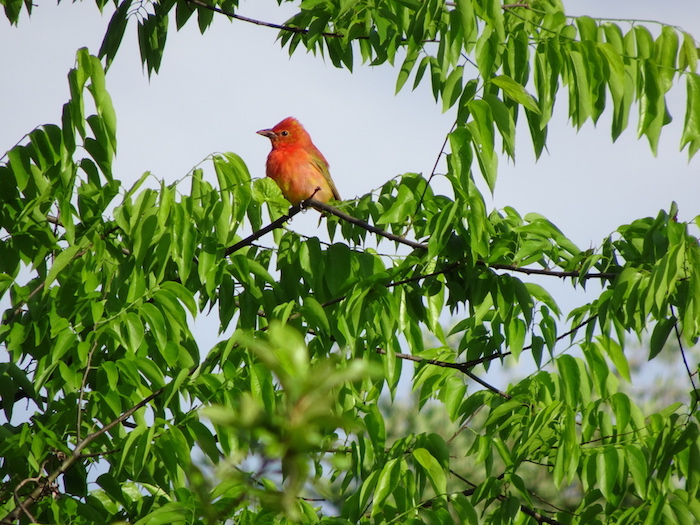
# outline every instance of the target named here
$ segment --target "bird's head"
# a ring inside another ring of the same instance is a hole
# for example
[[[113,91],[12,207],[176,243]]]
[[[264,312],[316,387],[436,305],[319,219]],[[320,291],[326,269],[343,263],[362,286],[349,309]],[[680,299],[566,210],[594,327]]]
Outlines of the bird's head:
[[[292,117],[288,117],[270,129],[264,129],[256,132],[270,139],[273,148],[290,145],[304,145],[312,143],[310,137],[299,121]]]

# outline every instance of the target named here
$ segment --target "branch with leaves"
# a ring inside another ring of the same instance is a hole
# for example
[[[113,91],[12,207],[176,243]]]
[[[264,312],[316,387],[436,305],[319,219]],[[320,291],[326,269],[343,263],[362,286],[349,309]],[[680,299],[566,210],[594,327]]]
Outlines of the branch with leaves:
[[[700,335],[700,245],[675,207],[616,227],[599,248],[581,251],[552,223],[537,214],[522,216],[512,208],[488,212],[478,176],[495,189],[500,157],[514,157],[516,122],[528,124],[536,157],[546,148],[549,121],[565,90],[572,127],[609,115],[614,139],[627,129],[632,109],[639,110],[639,128],[654,152],[664,126],[676,125],[691,157],[700,149],[700,86],[695,39],[680,28],[567,16],[559,1],[535,5],[461,1],[307,2],[283,25],[238,16],[238,2],[191,0],[142,4],[119,0],[97,58],[81,49],[69,74],[70,94],[59,125],[44,125],[27,134],[2,157],[0,296],[9,306],[0,325],[0,343],[9,357],[0,364],[5,422],[0,429],[0,476],[9,481],[0,499],[5,518],[49,522],[172,521],[173,515],[208,521],[271,519],[276,522],[326,519],[326,507],[314,508],[313,485],[329,478],[328,501],[340,501],[337,519],[348,522],[412,520],[439,522],[445,511],[461,522],[478,521],[475,507],[494,523],[522,518],[541,523],[616,522],[630,517],[651,523],[662,515],[693,522],[698,466],[686,459],[698,455],[693,345]],[[106,88],[105,67],[115,58],[129,23],[136,22],[141,55],[149,75],[159,69],[172,19],[180,29],[193,21],[205,33],[216,16],[277,29],[283,48],[319,53],[336,66],[352,69],[355,56],[378,67],[401,56],[396,89],[428,82],[442,109],[454,111],[454,122],[430,176],[404,173],[357,200],[333,206],[310,200],[303,204],[327,214],[328,241],[284,227],[302,208],[287,208],[270,179],[252,179],[242,158],[230,152],[211,156],[216,185],[196,166],[182,182],[142,189],[148,174],[122,193],[112,165],[116,147],[116,115]],[[624,342],[629,333],[638,337],[649,362],[664,354],[674,357],[691,381],[676,383],[678,404],[643,407],[621,381],[634,381]],[[420,395],[416,416],[435,410],[446,423],[426,429],[396,427],[379,399],[398,397],[403,363],[416,363],[412,386]],[[496,368],[506,356],[536,370],[504,389],[473,370],[480,363]],[[528,275],[565,278],[581,288],[595,278],[578,307],[564,313],[549,291],[553,279],[524,279]],[[572,502],[553,495],[550,513],[537,510],[527,495],[541,494],[538,479],[521,480],[533,464],[552,487],[581,492]],[[665,96],[685,80],[686,119],[669,120]],[[446,494],[448,476],[484,480],[433,505],[434,494]],[[190,459],[196,449],[218,470],[208,479]],[[13,24],[32,4],[11,1],[4,12]],[[266,458],[251,480],[238,461],[246,457]],[[436,196],[432,182],[443,159],[448,191]],[[105,470],[95,481],[83,462],[98,457]],[[327,461],[326,451],[338,449],[339,436],[346,436],[342,461]],[[46,496],[64,480],[61,506]],[[390,254],[372,249],[385,239],[397,244]],[[560,340],[580,332],[569,349],[560,352]],[[475,475],[455,475],[463,458]],[[147,484],[148,490],[131,491],[126,503],[123,488]],[[447,315],[456,322],[448,334],[443,327]],[[257,243],[266,233],[275,240],[266,246]],[[199,325],[206,314],[216,328]],[[148,425],[138,409],[149,406]],[[568,332],[558,333],[566,315]],[[492,465],[507,464],[499,476]],[[219,342],[206,337],[219,329]]]

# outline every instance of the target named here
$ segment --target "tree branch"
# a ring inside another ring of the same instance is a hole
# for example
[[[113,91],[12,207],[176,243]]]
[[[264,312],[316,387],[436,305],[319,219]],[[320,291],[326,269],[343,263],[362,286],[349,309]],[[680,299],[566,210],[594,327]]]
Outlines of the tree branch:
[[[299,34],[308,34],[310,30],[302,28],[281,24],[277,24],[248,17],[210,5],[201,0],[185,0],[190,4],[227,16],[229,18],[256,25]],[[527,3],[515,3],[513,4],[505,4],[500,7],[505,11],[515,8],[531,8]],[[335,38],[343,38],[344,34],[335,32],[322,32],[320,36]],[[366,35],[359,35],[355,39],[362,40],[366,40],[370,37]],[[447,6],[457,6],[454,3],[446,2]],[[423,42],[436,42],[435,38]],[[408,39],[401,39],[404,42]]]
[[[540,523],[547,523],[551,525],[563,525],[561,522],[545,516],[538,512],[534,509],[521,504],[521,508],[522,512],[532,517]],[[473,494],[477,486],[473,483],[457,473],[454,470],[450,469],[450,473],[471,487],[460,492],[466,496],[469,496]],[[506,497],[502,493],[495,497],[500,501],[505,501]],[[499,479],[503,477],[503,474],[500,474]]]
[[[0,521],[2,523],[10,523],[18,519],[23,512],[27,513],[29,508],[35,503],[41,499],[45,492],[45,488],[51,484],[61,475],[68,471],[76,462],[84,457],[80,452],[97,438],[116,426],[128,419],[131,415],[164,392],[167,387],[167,385],[157,390],[112,421],[100,429],[90,434],[77,444],[71,455],[66,458],[59,467],[52,472],[47,477],[37,481],[38,485],[30,494],[25,497],[23,501],[18,501],[18,505]],[[190,375],[198,368],[195,367],[190,370]]]
[[[319,201],[313,198],[309,198],[301,203],[291,207],[287,213],[251,235],[226,249],[224,253],[228,256],[246,246],[250,246],[256,240],[273,230],[281,227],[292,218],[305,208],[312,207],[329,214],[334,215],[341,219],[364,229],[369,232],[418,250],[427,251],[428,245],[393,234],[350,215],[328,204]],[[510,271],[530,275],[539,275],[563,278],[600,279],[613,279],[617,277],[618,273],[606,272],[582,274],[578,271],[565,271],[520,267],[515,265],[501,264],[489,264],[480,260],[476,264],[487,268]],[[441,270],[426,275],[413,277],[387,285],[387,287],[400,285],[448,272],[460,265],[463,261],[454,261]],[[46,282],[41,282],[29,295],[27,299],[18,304],[5,321],[6,324],[19,314],[25,304],[44,288]],[[61,226],[60,220],[56,217],[49,215],[46,222]],[[73,261],[88,252],[89,246],[85,250],[81,250],[74,256]],[[343,297],[328,303],[331,304],[341,301]],[[103,239],[112,231],[102,234]]]
[[[452,126],[449,132],[445,135],[445,139],[435,161],[433,168],[429,177],[426,183],[426,186],[421,194],[416,207],[416,213],[418,212],[425,196],[428,188],[432,179],[436,174],[437,167],[442,156],[445,152],[445,149],[449,140],[450,134],[454,131],[457,126],[457,121]]]
[[[689,421],[692,417],[698,404],[698,392],[694,382],[693,375],[694,375],[690,368],[682,340],[681,333],[679,329],[675,309],[671,304],[670,309],[671,313],[676,320],[673,325],[677,341],[685,368],[689,378],[693,391],[693,403],[688,415]]]
[[[471,370],[474,367],[485,362],[511,355],[511,352],[504,352],[489,355],[476,359],[460,363],[449,362],[436,359],[429,359],[408,354],[398,353],[393,354],[396,358],[445,368],[449,368],[457,370],[465,374],[490,389],[489,386],[485,385],[476,377],[472,377]],[[571,335],[597,318],[597,313],[590,317],[575,327],[560,335],[554,340],[557,342]],[[374,351],[382,355],[387,355],[386,349],[378,348]],[[522,350],[528,350],[532,349],[532,345],[526,345]],[[502,394],[499,390],[496,393]]]
[[[535,519],[539,523],[546,523],[552,525],[564,525],[560,521],[550,518],[531,508],[521,504],[520,508],[523,513]],[[502,501],[506,498],[500,498],[498,499]]]
[[[473,380],[492,392],[506,399],[512,399],[512,396],[511,396],[505,392],[500,390],[486,382],[468,370],[463,370],[463,373],[469,377]]]
[[[360,227],[370,232],[396,242],[406,245],[415,249],[428,250],[428,245],[407,239],[404,237],[390,233],[341,211],[337,208],[312,198],[303,201],[306,205],[311,206],[325,212],[336,216],[345,221]]]
[[[520,504],[520,508],[523,513],[533,518],[539,523],[546,523],[550,525],[564,525],[557,520],[545,516],[536,510],[523,504]],[[467,497],[473,495],[478,485],[476,485],[454,471],[455,470],[450,469],[450,473],[471,487],[460,492],[460,493]],[[421,507],[427,508],[431,507],[434,501],[441,496],[437,496],[422,503]],[[495,497],[500,501],[504,501],[508,498],[503,494],[499,494]]]
[[[334,215],[345,221],[353,224],[375,234],[419,250],[427,250],[429,245],[417,242],[388,232],[339,210],[339,209],[328,204],[310,198],[303,202],[304,205],[316,208],[326,213]],[[593,273],[581,274],[578,270],[568,271],[561,271],[542,269],[521,267],[510,264],[490,264],[480,260],[476,264],[489,268],[500,270],[504,270],[531,275],[542,275],[563,278],[606,279],[613,279],[617,277],[618,273],[608,272]],[[453,266],[449,267],[448,271],[462,263],[456,260]],[[444,273],[444,271],[435,273]]]
[[[310,30],[292,26],[277,24],[263,21],[236,14],[231,11],[227,11],[223,9],[210,5],[200,0],[187,0],[188,3],[226,16],[233,19],[256,25],[299,34],[307,34]],[[324,32],[320,35],[327,37],[342,38],[343,34],[328,32]],[[367,39],[370,37],[364,36],[360,36],[359,39]]]
[[[263,228],[255,232],[246,238],[231,246],[225,250],[225,255],[228,256],[242,248],[251,245],[256,240],[273,230],[281,227],[304,208],[304,206],[307,201],[305,201],[299,205],[293,206],[289,209],[287,214],[282,216]]]
[[[27,298],[27,299],[19,301],[16,307],[8,316],[6,320],[0,319],[0,324],[6,324],[12,321],[15,317],[21,313],[22,309],[35,295],[43,290],[47,282],[44,280],[37,285],[30,293]],[[85,248],[77,253],[72,257],[71,262],[83,256],[94,245],[91,241]],[[51,215],[46,216],[46,221],[57,226],[64,227],[60,221],[60,219]],[[100,235],[102,240],[103,240],[117,228],[113,228]],[[123,247],[122,250],[126,250]]]
[[[81,432],[83,408],[83,402],[88,376],[91,369],[91,365],[94,353],[98,345],[98,337],[95,337],[95,340],[89,352],[79,392],[79,397],[77,407],[77,413],[76,436],[77,441],[80,441],[81,437]],[[96,329],[93,326],[93,331]]]
[[[488,264],[482,261],[478,261],[478,263],[493,269],[504,270],[527,274],[528,275],[540,275],[557,277],[562,278],[604,279],[614,279],[620,274],[611,272],[587,273],[582,275],[579,271],[575,270],[569,271],[558,271],[554,270],[520,267],[515,265],[499,264]]]

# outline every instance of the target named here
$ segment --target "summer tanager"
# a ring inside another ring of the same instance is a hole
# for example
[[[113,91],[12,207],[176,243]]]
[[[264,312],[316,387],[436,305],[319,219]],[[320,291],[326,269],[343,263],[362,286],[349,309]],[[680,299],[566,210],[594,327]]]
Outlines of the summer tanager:
[[[272,128],[256,131],[260,134],[271,139],[272,149],[268,156],[266,166],[266,175],[276,182],[285,198],[294,205],[310,197],[325,203],[332,199],[341,200],[339,193],[330,175],[328,162],[320,151],[316,147],[304,127],[294,117],[288,117]]]

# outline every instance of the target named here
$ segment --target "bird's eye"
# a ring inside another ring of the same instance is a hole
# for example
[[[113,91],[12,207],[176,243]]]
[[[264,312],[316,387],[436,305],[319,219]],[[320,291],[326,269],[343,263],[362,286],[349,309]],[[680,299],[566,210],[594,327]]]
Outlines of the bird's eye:
[[[289,134],[290,133],[286,130],[285,130],[280,133],[283,136],[288,136]]]

